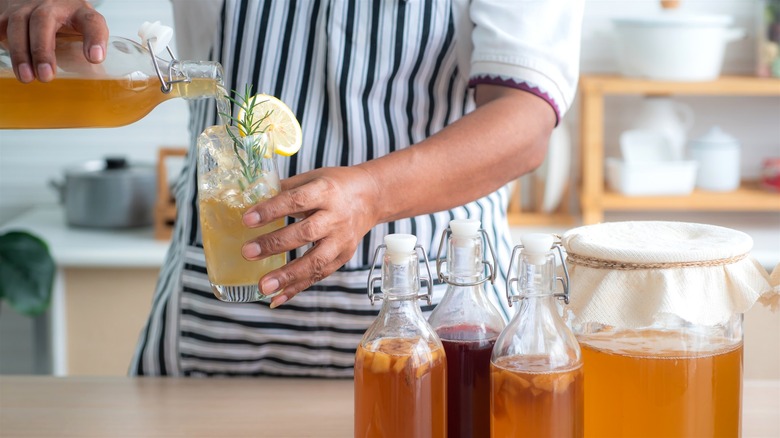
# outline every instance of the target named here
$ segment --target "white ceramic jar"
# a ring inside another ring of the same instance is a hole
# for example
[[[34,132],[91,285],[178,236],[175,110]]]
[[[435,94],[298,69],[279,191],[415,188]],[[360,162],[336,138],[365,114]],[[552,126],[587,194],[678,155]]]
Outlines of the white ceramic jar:
[[[689,147],[691,158],[698,162],[698,168],[696,182],[696,186],[702,190],[717,191],[729,191],[736,190],[740,184],[740,162],[741,150],[739,142],[733,137],[722,131],[719,127],[714,126],[705,135],[692,141]]]

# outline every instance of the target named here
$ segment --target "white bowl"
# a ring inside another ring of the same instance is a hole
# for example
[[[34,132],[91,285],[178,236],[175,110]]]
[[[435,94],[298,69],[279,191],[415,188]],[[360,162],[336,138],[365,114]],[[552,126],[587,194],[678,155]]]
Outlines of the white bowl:
[[[611,190],[615,191],[628,196],[663,196],[676,195],[683,196],[692,193],[695,184],[697,165],[697,161],[674,161],[662,162],[630,163],[614,158],[606,158],[606,175],[608,184]]]

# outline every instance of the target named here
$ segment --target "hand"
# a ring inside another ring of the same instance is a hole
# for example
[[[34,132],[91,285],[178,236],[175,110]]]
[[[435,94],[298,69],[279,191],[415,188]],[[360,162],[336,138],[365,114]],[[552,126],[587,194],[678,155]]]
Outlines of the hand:
[[[271,255],[289,251],[311,243],[315,244],[303,256],[264,276],[259,282],[260,289],[266,296],[283,288],[283,293],[273,298],[271,308],[277,307],[307,288],[334,272],[351,258],[364,235],[376,224],[378,219],[376,202],[380,202],[377,186],[370,174],[358,167],[335,167],[317,169],[282,181],[282,192],[275,197],[251,207],[244,215],[244,224],[252,228],[262,226],[284,216],[300,218],[295,223],[246,243],[242,249],[242,255],[248,260],[258,260]]]
[[[55,53],[55,37],[57,33],[75,33],[84,35],[84,56],[90,63],[101,63],[105,58],[108,30],[104,17],[95,10],[90,3],[84,0],[8,0],[4,2],[0,0],[0,5],[6,4],[0,16],[0,40],[7,40],[14,72],[18,80],[24,83],[32,82],[36,77],[42,82],[49,82],[54,78],[57,67]]]

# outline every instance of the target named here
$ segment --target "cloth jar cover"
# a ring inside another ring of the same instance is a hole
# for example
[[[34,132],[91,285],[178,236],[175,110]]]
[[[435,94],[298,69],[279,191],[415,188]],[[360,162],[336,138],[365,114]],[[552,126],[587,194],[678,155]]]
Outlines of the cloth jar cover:
[[[726,322],[732,315],[746,312],[757,301],[776,310],[780,301],[780,264],[771,275],[749,254],[753,244],[751,237],[742,232],[718,226],[691,223],[652,221],[630,221],[596,224],[573,229],[563,234],[562,243],[567,253],[567,261],[570,277],[570,310],[573,315],[572,324],[597,323],[628,328],[648,327],[675,316],[692,324],[709,326]]]

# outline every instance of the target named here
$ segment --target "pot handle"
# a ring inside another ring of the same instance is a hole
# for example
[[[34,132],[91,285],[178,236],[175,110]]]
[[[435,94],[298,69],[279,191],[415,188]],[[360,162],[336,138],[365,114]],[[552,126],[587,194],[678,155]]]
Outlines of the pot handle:
[[[64,187],[65,187],[63,182],[52,179],[50,180],[49,181],[49,186],[51,187],[58,192],[60,204],[64,204],[65,200],[65,192]]]
[[[746,36],[746,31],[741,28],[734,28],[732,29],[726,29],[724,33],[724,41],[729,42],[741,39]]]

